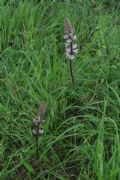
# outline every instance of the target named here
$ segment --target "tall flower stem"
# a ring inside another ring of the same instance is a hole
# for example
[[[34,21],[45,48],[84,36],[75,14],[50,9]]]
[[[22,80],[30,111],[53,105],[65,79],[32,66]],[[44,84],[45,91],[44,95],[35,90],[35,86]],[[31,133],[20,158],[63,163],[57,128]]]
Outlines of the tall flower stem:
[[[73,71],[72,66],[72,60],[70,58],[70,73],[72,81],[73,86],[75,84],[74,79]]]

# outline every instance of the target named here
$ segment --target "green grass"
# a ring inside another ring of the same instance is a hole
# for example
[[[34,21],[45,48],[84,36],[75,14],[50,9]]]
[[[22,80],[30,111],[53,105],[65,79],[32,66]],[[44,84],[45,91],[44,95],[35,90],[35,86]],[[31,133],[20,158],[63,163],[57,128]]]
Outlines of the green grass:
[[[44,1],[30,0],[23,1],[13,0],[1,0],[0,3],[0,180],[9,179],[36,179],[46,179],[75,180],[88,179],[111,180],[120,179],[120,6],[119,1],[115,0],[82,1],[74,0],[61,2],[60,0],[53,1],[48,0]],[[75,86],[73,87],[71,82],[69,70],[69,64],[65,56],[64,37],[64,20],[67,16],[74,26],[77,37],[77,43],[79,48],[79,52],[75,60],[73,69],[75,78]],[[46,108],[44,129],[44,133],[39,140],[40,147],[39,154],[39,162],[36,161],[35,139],[32,134],[32,122],[36,115],[41,100],[46,102]]]

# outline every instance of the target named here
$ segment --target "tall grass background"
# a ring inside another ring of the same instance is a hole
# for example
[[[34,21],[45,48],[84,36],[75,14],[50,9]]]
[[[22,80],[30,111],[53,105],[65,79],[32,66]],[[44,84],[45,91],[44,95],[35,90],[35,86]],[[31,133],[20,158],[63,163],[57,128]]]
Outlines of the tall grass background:
[[[58,179],[64,180],[68,179],[90,179],[109,180],[120,179],[120,82],[120,6],[119,1],[113,0],[83,1],[79,0],[63,1],[53,1],[48,0],[44,1],[30,0],[23,1],[1,0],[0,3],[0,171],[0,179],[51,179],[49,180]],[[70,19],[77,35],[77,42],[79,51],[75,60],[73,69],[76,83],[74,87],[72,86],[69,74],[69,65],[65,55],[64,34],[64,20],[66,17]],[[39,140],[40,147],[39,150],[39,163],[35,159],[35,140],[32,134],[32,121],[36,115],[40,101],[46,101],[46,109],[44,129],[44,133]]]

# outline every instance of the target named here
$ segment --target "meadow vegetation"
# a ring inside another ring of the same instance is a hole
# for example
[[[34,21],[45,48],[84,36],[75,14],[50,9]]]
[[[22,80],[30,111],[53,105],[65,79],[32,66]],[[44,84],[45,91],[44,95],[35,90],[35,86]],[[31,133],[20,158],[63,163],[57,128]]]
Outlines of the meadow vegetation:
[[[0,180],[27,179],[43,180],[47,179],[54,180],[77,180],[86,179],[113,180],[120,179],[120,4],[118,0],[55,0],[20,0],[1,0],[0,3]],[[64,25],[65,17],[69,18],[75,30],[77,38],[78,52],[73,65],[73,69],[75,81],[75,85],[73,86],[70,79],[69,64],[65,54]],[[39,139],[39,160],[36,160],[35,138],[32,133],[33,124],[33,120],[36,116],[39,105],[43,100],[46,105],[46,110],[45,115],[44,132]]]

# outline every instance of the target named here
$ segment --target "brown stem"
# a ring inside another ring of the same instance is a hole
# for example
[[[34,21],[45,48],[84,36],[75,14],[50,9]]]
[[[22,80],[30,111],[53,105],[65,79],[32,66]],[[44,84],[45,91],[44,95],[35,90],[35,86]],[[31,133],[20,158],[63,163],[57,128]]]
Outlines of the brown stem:
[[[38,161],[39,155],[39,126],[38,124],[36,131],[37,131],[36,138],[36,158]]]
[[[70,71],[72,82],[73,86],[75,83],[74,82],[74,78],[72,68],[72,60],[70,58]]]
[[[38,160],[39,153],[38,150],[38,134],[36,137],[36,159]]]

